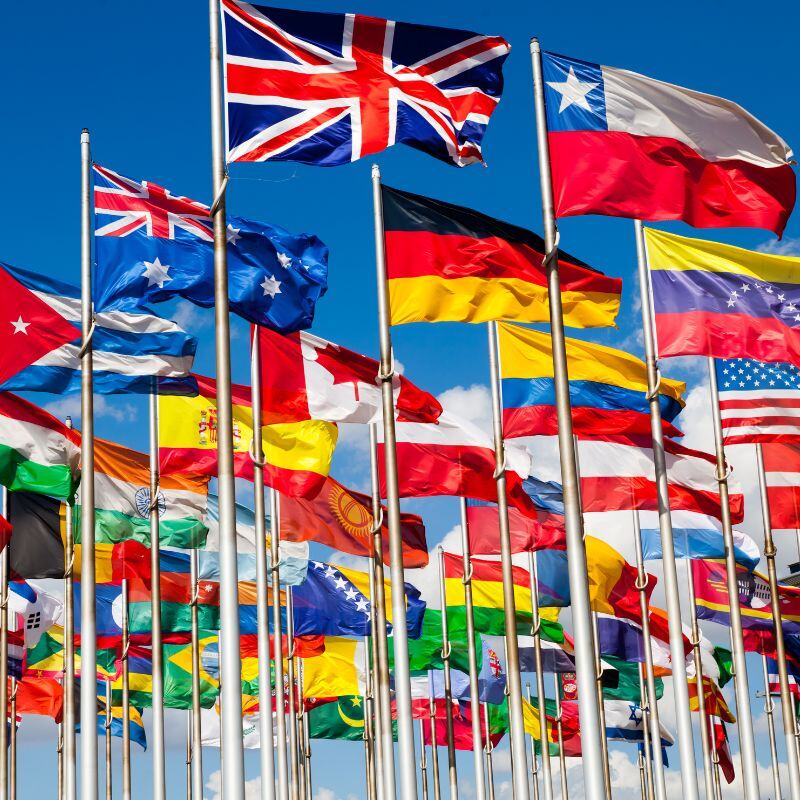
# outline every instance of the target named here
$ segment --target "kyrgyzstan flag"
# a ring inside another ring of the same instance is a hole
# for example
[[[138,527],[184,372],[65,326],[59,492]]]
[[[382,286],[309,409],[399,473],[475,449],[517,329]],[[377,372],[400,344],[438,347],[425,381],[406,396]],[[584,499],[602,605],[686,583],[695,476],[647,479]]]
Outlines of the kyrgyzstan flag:
[[[380,366],[377,361],[306,332],[283,335],[263,327],[258,329],[260,344],[263,421],[264,425],[304,421],[309,419],[366,424],[379,420],[381,413],[381,390],[378,375]],[[398,419],[433,423],[441,414],[443,408],[435,397],[417,387],[402,375],[395,374],[393,378],[394,398]]]

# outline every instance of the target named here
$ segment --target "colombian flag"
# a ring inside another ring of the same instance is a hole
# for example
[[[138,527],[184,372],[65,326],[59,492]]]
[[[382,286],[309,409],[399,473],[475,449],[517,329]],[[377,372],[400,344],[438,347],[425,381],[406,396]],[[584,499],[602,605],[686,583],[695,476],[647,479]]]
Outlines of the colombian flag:
[[[385,243],[389,286],[391,323],[457,321],[478,323],[490,320],[507,320],[525,322],[550,322],[543,240],[528,230],[493,219],[470,209],[382,186]],[[579,328],[612,326],[619,310],[621,279],[608,277],[562,251],[559,255],[564,323]]]
[[[159,396],[159,445],[161,474],[190,473],[217,476],[217,403],[216,380],[196,375],[200,393],[195,397]],[[328,474],[338,432],[335,424],[317,420],[295,422],[262,426],[262,444],[265,463],[264,476],[266,484],[288,495],[306,497],[315,495],[321,488]],[[252,405],[250,388],[234,384],[232,388],[233,402],[234,469],[236,476],[252,480],[254,472],[250,451],[252,440]]]

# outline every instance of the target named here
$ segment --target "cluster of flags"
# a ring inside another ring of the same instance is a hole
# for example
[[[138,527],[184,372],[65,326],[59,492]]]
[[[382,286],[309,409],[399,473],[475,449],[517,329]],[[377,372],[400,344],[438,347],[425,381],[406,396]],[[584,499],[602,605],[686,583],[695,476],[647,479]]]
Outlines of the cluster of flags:
[[[82,330],[81,289],[2,263],[0,277],[10,316],[0,359],[0,479],[7,492],[0,532],[3,555],[0,696],[10,714],[52,716],[74,744],[77,700],[65,690],[78,679],[97,688],[96,731],[147,747],[143,708],[188,710],[193,724],[191,758],[201,766],[202,745],[222,747],[231,799],[242,796],[233,762],[245,747],[260,747],[282,798],[291,787],[311,798],[311,738],[365,742],[367,797],[416,796],[415,747],[447,747],[452,783],[456,750],[473,751],[479,798],[494,746],[510,737],[514,798],[528,797],[527,759],[541,764],[546,796],[553,797],[551,758],[585,760],[587,797],[607,796],[607,740],[637,743],[643,777],[664,787],[664,750],[677,742],[685,795],[698,796],[691,712],[697,712],[707,791],[735,777],[725,724],[738,726],[746,798],[759,795],[745,650],[763,656],[768,690],[780,693],[787,741],[794,742],[800,665],[800,589],[776,583],[773,538],[800,528],[800,461],[797,260],[644,228],[639,244],[646,357],[563,334],[563,328],[612,327],[620,314],[622,283],[553,245],[555,218],[592,213],[648,221],[679,220],[699,228],[754,226],[782,233],[796,198],[790,150],[780,137],[733,102],[624,71],[534,49],[541,168],[554,198],[544,237],[465,207],[383,185],[374,172],[382,344],[378,361],[309,331],[327,289],[328,247],[317,237],[238,217],[160,187],[92,164],[95,258],[91,328]],[[500,37],[349,15],[285,10],[221,0],[226,88],[227,162],[287,160],[329,166],[350,162],[400,142],[460,166],[482,161],[482,137],[501,94],[508,43]],[[443,409],[437,397],[391,369],[390,327],[415,322],[489,323],[495,435]],[[229,310],[252,324],[253,372],[250,386],[193,373],[197,339],[157,313],[161,303],[177,297],[207,308],[214,304],[224,230]],[[86,435],[12,392],[87,392],[87,351],[95,394],[143,393],[154,397],[152,453]],[[709,454],[681,444],[686,385],[656,372],[656,359],[682,355],[708,356],[717,450]],[[744,520],[745,492],[727,468],[725,445],[757,445],[769,575],[756,572],[762,553],[752,538],[732,528]],[[462,546],[430,557],[423,518],[399,509],[399,497],[458,497],[462,518]],[[330,474],[341,424],[369,426],[373,492],[363,495]],[[232,476],[269,488],[270,507],[233,504]],[[661,724],[657,707],[668,675],[675,684],[676,735]],[[655,607],[645,559],[664,561],[667,610]],[[698,627],[701,619],[730,627],[731,649],[714,647]],[[93,529],[94,574],[81,574],[82,531]],[[313,559],[313,544],[365,559],[358,569],[341,558]],[[793,744],[787,753],[793,797],[800,797],[800,759]],[[688,561],[687,599],[672,579],[677,558]],[[64,579],[64,601],[39,589],[36,579]],[[536,696],[522,696],[521,673],[535,674]],[[426,569],[437,580],[414,583],[405,570]],[[82,692],[84,737],[95,715]],[[165,752],[153,752],[156,794]],[[735,682],[736,714],[721,690]],[[577,642],[560,621],[570,607]],[[543,673],[556,675],[554,697],[548,696]],[[618,549],[625,540],[637,555],[633,564]],[[81,674],[81,654],[97,673]],[[235,541],[235,565],[224,557]]]

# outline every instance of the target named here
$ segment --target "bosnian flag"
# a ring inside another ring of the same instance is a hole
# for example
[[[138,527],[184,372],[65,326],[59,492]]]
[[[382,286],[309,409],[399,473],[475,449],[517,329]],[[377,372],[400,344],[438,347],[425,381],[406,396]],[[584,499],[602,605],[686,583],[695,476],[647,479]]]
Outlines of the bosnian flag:
[[[654,221],[680,219],[696,227],[759,227],[781,234],[795,203],[795,177],[789,163],[793,153],[782,138],[734,102],[618,69],[545,52],[543,56],[544,86],[556,216],[599,214]]]
[[[259,326],[262,391],[262,418],[265,425],[317,419],[326,421],[368,424],[381,418],[381,392],[378,362],[307,332],[284,335]],[[393,378],[394,398],[398,418],[418,422],[436,422],[443,409],[435,397],[419,389],[402,375],[395,374]]]

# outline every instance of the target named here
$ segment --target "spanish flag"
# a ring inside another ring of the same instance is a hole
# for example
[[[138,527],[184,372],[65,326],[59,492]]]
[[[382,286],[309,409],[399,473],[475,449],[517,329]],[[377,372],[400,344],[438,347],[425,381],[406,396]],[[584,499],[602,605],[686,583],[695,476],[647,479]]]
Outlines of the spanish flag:
[[[216,382],[211,378],[196,376],[200,393],[195,397],[159,396],[159,446],[161,474],[188,473],[217,476],[217,401]],[[288,495],[306,497],[315,495],[321,488],[329,472],[338,433],[335,423],[316,420],[262,426],[262,444],[265,463],[264,476],[266,484]],[[252,441],[252,405],[250,388],[234,384],[232,388],[233,403],[234,472],[236,476],[252,480],[254,472],[250,452]]]
[[[549,322],[547,281],[544,263],[545,247],[542,239],[528,230],[499,221],[469,209],[383,186],[382,195],[391,323],[458,321],[478,323],[490,320],[529,322]],[[562,251],[559,256],[564,321],[566,325],[582,328],[612,326],[619,310],[622,280],[608,277]]]

